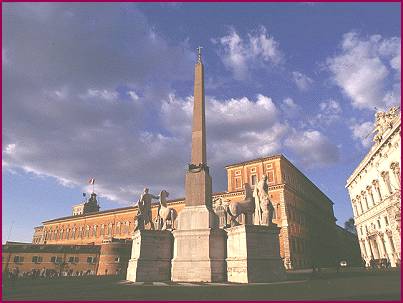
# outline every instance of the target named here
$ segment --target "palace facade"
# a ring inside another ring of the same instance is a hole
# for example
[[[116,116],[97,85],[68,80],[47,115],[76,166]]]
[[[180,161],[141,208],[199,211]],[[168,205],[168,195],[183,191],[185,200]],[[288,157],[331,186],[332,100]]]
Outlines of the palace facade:
[[[350,195],[362,258],[366,261],[368,267],[372,259],[377,263],[389,260],[392,266],[400,266],[401,258],[401,228],[400,224],[401,214],[401,178],[400,174],[401,168],[401,117],[399,108],[393,107],[389,111],[376,113],[374,144],[347,181],[346,187]]]
[[[309,268],[314,265],[321,266],[334,266],[341,260],[347,260],[349,264],[358,264],[361,260],[356,236],[337,226],[333,210],[333,202],[283,155],[275,155],[226,166],[228,182],[227,191],[213,194],[213,208],[220,220],[220,228],[229,227],[230,219],[226,211],[226,206],[233,201],[240,201],[244,199],[244,184],[248,183],[253,187],[266,174],[268,178],[270,198],[274,207],[274,215],[273,222],[280,227],[280,254],[287,269]],[[106,249],[109,243],[117,243],[130,247],[132,234],[136,225],[135,219],[137,212],[136,206],[99,211],[96,193],[92,193],[88,200],[72,207],[72,215],[44,221],[42,225],[34,228],[33,247],[74,246],[91,245]],[[111,274],[117,270],[115,258],[119,258],[120,268],[126,267],[129,256],[122,248],[119,254],[112,255],[110,268],[107,272]],[[178,213],[185,207],[183,198],[168,201],[169,206],[175,209]],[[105,274],[105,269],[100,252],[99,265],[96,274]],[[157,217],[158,205],[152,205],[152,212],[153,218]],[[242,225],[245,219],[242,214],[238,220]],[[30,262],[30,258],[24,258],[25,262]]]

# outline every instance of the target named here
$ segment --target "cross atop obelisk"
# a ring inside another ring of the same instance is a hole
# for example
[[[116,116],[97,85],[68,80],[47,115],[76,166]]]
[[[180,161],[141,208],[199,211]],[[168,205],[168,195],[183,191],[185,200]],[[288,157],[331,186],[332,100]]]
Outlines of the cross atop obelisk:
[[[204,69],[201,58],[201,51],[202,47],[200,46],[197,48],[198,54],[197,62],[195,68],[194,95],[193,125],[192,128],[192,147],[191,164],[195,165],[206,164],[206,140],[205,117],[205,109],[204,86]]]
[[[200,62],[201,64],[201,49],[204,47],[200,46],[196,48],[198,52],[197,62],[199,63]]]

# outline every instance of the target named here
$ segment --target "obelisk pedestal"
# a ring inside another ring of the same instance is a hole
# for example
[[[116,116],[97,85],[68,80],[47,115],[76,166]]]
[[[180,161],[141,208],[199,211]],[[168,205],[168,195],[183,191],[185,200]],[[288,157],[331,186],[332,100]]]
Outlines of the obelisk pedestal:
[[[131,259],[129,261],[127,272],[127,280],[135,282],[147,282],[170,281],[173,238],[171,232],[166,230],[138,230],[133,235]]]
[[[226,243],[226,232],[218,228],[218,217],[212,210],[212,186],[206,159],[205,105],[204,100],[204,71],[199,47],[198,60],[195,67],[194,102],[192,132],[192,146],[191,163],[185,177],[185,207],[179,214],[177,220],[177,230],[173,231],[174,239],[174,256],[172,262],[171,281],[208,282],[224,281],[226,277],[226,265],[225,261]]]
[[[227,260],[228,282],[247,283],[281,281],[286,279],[285,270],[283,263],[280,256],[279,241],[279,230],[281,229],[275,226],[245,225],[241,225],[227,229],[228,240],[227,241]]]

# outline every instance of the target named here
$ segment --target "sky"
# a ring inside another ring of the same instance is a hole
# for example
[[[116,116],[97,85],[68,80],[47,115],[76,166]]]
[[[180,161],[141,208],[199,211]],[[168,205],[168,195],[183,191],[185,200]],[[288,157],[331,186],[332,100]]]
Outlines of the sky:
[[[213,180],[213,191],[225,191],[227,183],[225,165],[280,153],[284,154],[333,201],[337,223],[342,226],[353,214],[345,185],[347,179],[370,148],[375,112],[401,103],[401,62],[400,3],[165,3],[3,3],[2,68],[2,241],[31,241],[34,227],[49,219],[71,215],[71,206],[82,201],[82,193],[92,191],[87,179],[96,178],[95,188],[102,210],[133,205],[145,186],[157,195],[162,188],[170,191],[170,199],[184,196],[184,173],[190,158],[190,150],[193,84],[196,47],[203,46],[202,55],[205,68],[205,84],[208,163]]]

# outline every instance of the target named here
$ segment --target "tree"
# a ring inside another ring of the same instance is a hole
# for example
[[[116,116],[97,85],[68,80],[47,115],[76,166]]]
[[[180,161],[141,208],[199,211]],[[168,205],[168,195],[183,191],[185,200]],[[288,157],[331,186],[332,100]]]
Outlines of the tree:
[[[349,218],[344,224],[344,228],[348,231],[354,234],[357,234],[356,228],[354,223],[354,219],[353,218]]]

